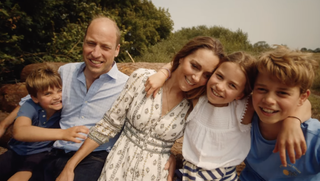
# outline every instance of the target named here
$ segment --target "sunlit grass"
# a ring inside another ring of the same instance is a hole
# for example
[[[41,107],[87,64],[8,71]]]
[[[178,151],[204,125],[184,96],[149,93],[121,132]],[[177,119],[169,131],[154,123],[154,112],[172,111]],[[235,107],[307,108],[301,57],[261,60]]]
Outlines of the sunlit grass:
[[[317,119],[320,120],[320,97],[319,95],[311,94],[309,98],[310,103],[311,101],[312,107],[312,117]]]

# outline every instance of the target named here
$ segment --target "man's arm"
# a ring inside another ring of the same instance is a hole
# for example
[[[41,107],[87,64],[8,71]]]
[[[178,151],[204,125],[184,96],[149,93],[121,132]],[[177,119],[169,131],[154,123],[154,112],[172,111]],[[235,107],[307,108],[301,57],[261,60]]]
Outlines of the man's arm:
[[[30,118],[23,116],[19,116],[16,120],[14,124],[13,131],[13,136],[16,140],[28,142],[50,141],[60,140],[71,141],[78,143],[83,142],[77,138],[84,139],[87,137],[79,133],[85,133],[86,135],[89,131],[88,127],[82,126],[77,126],[66,129],[50,128],[44,128],[32,125],[32,122]]]
[[[14,121],[17,116],[18,112],[19,112],[20,106],[17,106],[5,119],[0,122],[0,139],[3,136],[6,130]]]

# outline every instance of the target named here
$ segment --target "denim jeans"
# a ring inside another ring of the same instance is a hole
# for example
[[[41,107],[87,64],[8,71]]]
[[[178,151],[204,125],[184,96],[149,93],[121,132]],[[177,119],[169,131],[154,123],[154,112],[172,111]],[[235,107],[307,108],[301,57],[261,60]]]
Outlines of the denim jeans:
[[[76,152],[65,153],[63,150],[53,149],[50,156],[47,160],[44,160],[40,166],[34,171],[32,177],[29,181],[54,181],[59,175],[63,169],[67,162],[73,155]],[[81,161],[74,171],[75,176],[74,179],[76,181],[97,181],[100,175],[106,159],[108,152],[104,151],[96,151],[98,152],[93,152],[89,154],[86,158]]]

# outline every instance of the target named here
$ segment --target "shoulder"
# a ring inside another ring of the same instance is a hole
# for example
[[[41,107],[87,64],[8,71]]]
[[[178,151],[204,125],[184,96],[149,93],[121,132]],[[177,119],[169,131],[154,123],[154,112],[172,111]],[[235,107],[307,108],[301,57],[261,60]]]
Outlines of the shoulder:
[[[130,78],[137,78],[144,77],[148,77],[154,74],[155,72],[156,74],[156,71],[151,69],[140,68],[136,70],[130,75]]]
[[[306,134],[307,133],[320,137],[320,124],[319,120],[311,118],[310,119],[301,124],[301,128],[304,130],[306,130]]]
[[[34,110],[38,108],[41,108],[38,104],[34,103],[32,99],[28,99],[20,108],[21,109],[28,109],[29,110],[34,109]]]
[[[38,114],[38,110],[42,109],[39,105],[33,102],[32,99],[30,99],[26,101],[20,108],[17,116],[19,117],[20,116],[32,117],[32,115]]]
[[[75,63],[68,63],[59,67],[59,71],[58,69],[59,73],[61,73],[66,71],[70,72],[68,71],[77,70],[85,63],[83,62],[77,62]]]

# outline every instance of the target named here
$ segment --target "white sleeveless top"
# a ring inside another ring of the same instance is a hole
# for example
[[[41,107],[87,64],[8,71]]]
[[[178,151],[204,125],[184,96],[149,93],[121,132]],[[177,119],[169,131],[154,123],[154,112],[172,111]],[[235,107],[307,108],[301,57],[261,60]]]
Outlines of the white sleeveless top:
[[[208,102],[207,96],[201,96],[198,102],[188,117],[184,136],[182,152],[185,159],[197,166],[208,170],[212,170],[221,167],[226,167],[235,166],[241,163],[246,157],[250,149],[251,143],[250,132],[251,124],[245,125],[241,124],[242,118],[244,117],[247,105],[248,98],[231,102],[227,107],[216,107]]]

